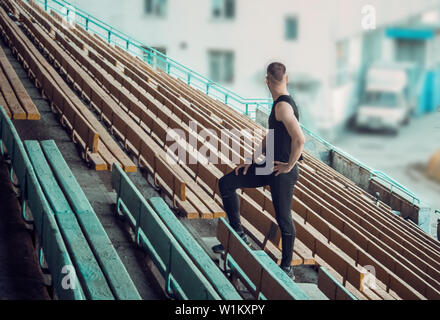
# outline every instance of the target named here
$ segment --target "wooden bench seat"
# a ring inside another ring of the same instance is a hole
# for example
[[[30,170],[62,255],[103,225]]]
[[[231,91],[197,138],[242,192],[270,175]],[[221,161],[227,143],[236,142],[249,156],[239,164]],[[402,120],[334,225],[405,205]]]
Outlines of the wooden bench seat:
[[[53,78],[54,74],[50,72],[47,67],[47,63],[34,47],[18,28],[16,25],[9,22],[9,18],[2,12],[0,12],[0,25],[3,30],[8,30],[8,34],[10,35],[11,43],[22,55],[23,61],[27,61],[28,70],[32,69],[34,74],[39,74],[40,78],[39,81],[42,87],[46,88],[52,95],[51,99],[57,99],[57,104],[67,108],[70,104],[64,103],[66,99],[58,88],[57,85],[63,84],[61,79]],[[97,144],[96,135],[93,129],[86,124],[85,126],[80,125],[80,131],[73,132],[73,135],[77,137],[81,134],[80,139],[83,143],[81,144],[86,147],[84,151],[86,156],[90,154]],[[89,154],[87,154],[87,145],[90,150]],[[75,122],[78,124],[79,117]],[[70,121],[69,125],[73,125]],[[84,130],[86,126],[88,130]]]
[[[156,145],[138,130],[134,130],[137,126],[130,125],[131,119],[119,113],[113,111],[121,108],[108,99],[105,95],[92,93],[90,98],[96,107],[101,109],[101,115],[111,125],[114,132],[119,134],[126,144],[130,143],[135,150],[140,150],[141,140],[147,142],[141,152],[145,152],[152,148],[156,154],[165,153],[153,145]],[[169,195],[173,198],[176,193],[183,202],[186,198],[184,191],[184,184],[171,179],[170,172],[167,167],[162,161],[157,164],[154,162],[156,158],[152,158],[142,155],[143,159],[142,164],[148,160],[149,166],[153,169],[152,174],[157,176],[159,173],[156,167],[160,170],[163,177],[160,177],[173,192]],[[200,213],[205,218],[211,209],[216,211],[208,216],[224,214],[217,205],[207,205],[213,208],[207,208],[205,204],[197,200],[197,195],[195,195],[188,198],[192,205],[196,207]],[[75,80],[81,88],[83,82],[91,83],[93,81],[84,81],[89,76],[82,72],[81,80]],[[93,93],[102,90],[92,83],[92,87]],[[61,37],[55,28],[56,39],[61,39]],[[70,52],[75,52],[71,46],[66,48]],[[162,126],[163,134],[166,128]],[[78,79],[75,75],[72,79]],[[62,41],[66,47],[66,43]],[[73,70],[70,72],[78,72]],[[162,127],[155,127],[158,129]],[[65,59],[60,57],[59,59]]]
[[[240,269],[234,269],[238,272],[238,276],[247,284],[252,293],[256,298],[260,298],[261,293],[266,299],[285,300],[283,299],[308,300],[309,298],[278,266],[264,251],[252,251],[223,218],[220,217],[217,232],[217,237],[225,249],[225,254],[224,259],[226,268],[231,267],[230,261],[234,261],[231,266],[238,265]],[[250,282],[251,284],[245,282]]]
[[[16,97],[17,102],[20,104],[22,110],[25,112],[27,120],[40,120],[40,114],[39,112],[23,85],[2,49],[0,47],[0,64],[3,72],[1,76],[7,82],[2,82],[2,88],[7,86],[8,80],[12,90]],[[19,112],[16,117],[14,109],[13,112],[13,119],[21,119],[21,110],[18,110]],[[7,90],[3,93],[5,97],[12,93]],[[12,98],[13,106],[15,105],[15,100]]]
[[[390,237],[395,238],[400,237],[405,240],[408,245],[406,249],[428,261],[434,261],[432,258],[438,256],[435,244],[431,239],[429,244],[424,241],[426,235],[422,235],[416,230],[411,230],[402,219],[399,218],[392,214],[390,210],[385,210],[375,205],[375,201],[367,202],[364,198],[348,192],[343,188],[338,185],[334,185],[331,189],[331,191],[335,196],[360,214],[372,224],[381,230]],[[320,180],[323,189],[330,188],[324,184],[324,181],[333,181],[327,179],[321,174],[321,170],[316,170],[309,173],[311,169],[307,169],[304,174],[312,179]]]
[[[0,143],[2,156],[8,155],[11,161],[11,169],[15,172],[20,188],[22,211],[27,206],[30,210],[32,214],[34,230],[36,234],[36,238],[37,252],[43,252],[52,278],[51,283],[58,298],[64,300],[79,300],[86,299],[80,282],[74,287],[69,289],[65,289],[62,284],[65,276],[62,271],[65,266],[73,266],[72,260],[64,242],[53,211],[47,200],[42,188],[39,183],[33,167],[22,142],[17,133],[4,108],[0,107]]]
[[[331,300],[359,300],[352,294],[339,282],[327,271],[325,267],[320,266],[318,270],[318,288]]]
[[[70,205],[95,256],[98,261],[103,272],[115,297],[122,300],[135,300],[140,298],[136,288],[100,222],[82,189],[73,175],[64,159],[53,140],[41,141],[41,146],[45,156],[58,182]]]
[[[59,81],[54,83],[56,83],[62,87],[63,91],[68,93],[67,95],[71,101],[72,100],[79,111],[98,132],[102,141],[111,152],[112,154],[116,156],[119,162],[124,166],[124,170],[129,171],[135,171],[136,169],[133,163],[121,150],[95,117],[93,115],[90,110],[88,110],[70,89],[64,81]],[[60,55],[60,51],[55,50],[54,44],[52,39],[48,38],[38,26],[30,22],[28,17],[22,12],[20,18],[28,29],[33,35],[38,34],[38,41],[44,44],[44,47],[47,48],[54,58],[55,60],[59,59],[60,65],[66,67],[74,64],[65,62],[69,59],[64,56]],[[49,68],[52,77],[59,77],[59,75],[51,68]],[[108,167],[111,168],[112,163],[108,163]],[[75,70],[76,73],[78,70]]]
[[[420,251],[416,254],[407,248],[413,245],[410,243],[397,242],[398,235],[387,228],[383,223],[381,225],[371,217],[366,214],[359,215],[355,207],[350,208],[342,205],[343,199],[334,200],[338,195],[324,185],[319,188],[314,184],[305,179],[314,180],[313,176],[310,176],[304,171],[302,181],[307,188],[305,191],[305,196],[300,195],[300,198],[309,197],[313,199],[321,206],[320,212],[325,216],[327,221],[335,226],[348,235],[360,245],[366,252],[370,252],[368,242],[363,239],[370,235],[370,239],[375,243],[384,243],[380,246],[397,260],[406,263],[411,262],[408,266],[415,272],[438,289],[439,285],[435,279],[440,279],[440,274],[438,271],[439,266],[435,261],[429,262],[427,260],[431,260],[427,255]],[[323,209],[322,204],[328,200],[327,208],[336,213],[338,209],[344,214],[332,217],[330,212]],[[419,255],[424,256],[426,255],[426,260],[419,259]],[[438,265],[437,269],[432,266]]]
[[[117,194],[117,205],[118,211],[125,216],[136,234],[136,240],[139,245],[146,250],[148,254],[163,277],[165,289],[170,296],[177,299],[220,299],[221,297],[215,288],[194,262],[161,218],[160,213],[155,211],[142,196],[123,172],[115,165],[115,169],[112,173],[112,185],[115,189]]]
[[[37,141],[25,141],[24,144],[39,182],[45,195],[53,210],[62,235],[74,263],[74,265],[87,297],[91,299],[112,299],[113,295],[105,280],[105,276],[100,269],[98,264],[84,236],[72,210],[68,202],[58,184]]]
[[[6,76],[0,66],[0,90],[3,96],[6,103],[5,107],[7,107],[9,112],[14,119],[25,120],[27,116],[25,111],[20,104]]]
[[[149,203],[154,210],[158,215],[169,231],[179,243],[194,263],[214,287],[222,299],[239,299],[240,297],[233,287],[210,258],[174,215],[162,198],[153,197],[149,199]],[[137,221],[139,221],[138,215],[140,211],[137,209],[143,200],[143,198],[140,193],[130,180],[128,176],[116,165],[116,169],[112,173],[112,183],[117,195],[117,202],[119,206],[125,203],[135,203],[135,206],[125,205],[125,208],[133,208],[131,212],[131,224],[135,231],[139,227]],[[137,213],[133,210],[138,210]]]

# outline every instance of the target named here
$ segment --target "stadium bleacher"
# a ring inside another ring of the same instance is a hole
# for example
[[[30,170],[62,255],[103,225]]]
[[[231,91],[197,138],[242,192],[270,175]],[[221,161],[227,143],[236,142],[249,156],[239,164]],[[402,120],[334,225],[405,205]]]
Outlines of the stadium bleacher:
[[[0,12],[0,30],[2,37],[25,67],[72,136],[72,140],[82,147],[84,161],[91,163],[96,170],[112,170],[112,185],[117,194],[117,205],[137,236],[137,244],[146,250],[164,279],[166,291],[170,297],[181,299],[237,299],[242,297],[222,272],[234,278],[238,277],[255,298],[278,299],[304,299],[308,298],[294,282],[280,274],[276,265],[281,259],[280,235],[268,188],[244,189],[239,194],[244,229],[260,249],[251,250],[241,242],[223,219],[225,215],[217,184],[222,175],[232,170],[234,164],[195,161],[204,157],[200,149],[204,147],[219,159],[226,159],[231,153],[243,162],[246,153],[254,150],[261,137],[242,136],[236,128],[263,132],[263,127],[219,101],[137,58],[77,25],[73,28],[62,27],[62,17],[54,11],[47,12],[35,2],[4,0]],[[393,214],[391,207],[370,195],[346,177],[305,151],[299,179],[294,192],[292,215],[297,230],[292,265],[312,265],[318,269],[318,286],[329,299],[440,299],[440,243],[414,225]],[[42,217],[33,219],[49,219],[50,236],[37,226],[37,231],[55,243],[58,256],[50,258],[52,251],[42,245],[50,269],[58,268],[60,259],[70,259],[77,267],[80,278],[87,261],[101,280],[81,278],[82,289],[65,298],[124,299],[139,298],[128,274],[120,278],[115,276],[115,268],[123,268],[112,247],[84,194],[72,175],[64,176],[68,168],[52,142],[26,141],[20,150],[26,157],[22,165],[39,169],[14,169],[20,183],[30,181],[42,204],[54,212],[57,220]],[[161,198],[144,199],[125,173],[136,171],[138,167],[145,171],[152,182],[183,216],[190,219],[219,219],[217,237],[226,249],[224,270],[218,267],[180,223]],[[183,151],[187,161],[167,161],[174,142]],[[194,148],[184,139],[170,141],[167,137],[171,130],[179,130],[196,142]],[[208,139],[202,134],[202,129],[210,129],[218,135],[227,129],[230,133],[229,143],[215,137]],[[22,142],[2,132],[2,139],[9,154]],[[375,269],[376,286],[366,286],[366,265]],[[3,112],[2,129],[14,130],[7,118],[15,114],[7,109]],[[75,237],[63,231],[63,225],[75,225]],[[4,62],[0,51],[0,61],[6,75],[12,74]],[[74,240],[85,250],[76,254]],[[115,258],[110,259],[101,246],[106,247]],[[10,16],[15,17],[21,24],[14,24]],[[103,238],[95,234],[95,227],[101,232]],[[191,120],[198,125],[195,129],[190,127]],[[67,239],[65,248],[58,240]],[[29,207],[35,206],[29,197]]]

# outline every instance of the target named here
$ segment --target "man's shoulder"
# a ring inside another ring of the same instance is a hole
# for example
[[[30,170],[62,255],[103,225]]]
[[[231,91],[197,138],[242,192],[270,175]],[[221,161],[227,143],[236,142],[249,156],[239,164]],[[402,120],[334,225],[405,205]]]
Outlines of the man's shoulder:
[[[292,110],[292,106],[289,102],[285,101],[281,101],[277,103],[275,107],[275,111],[281,112],[285,112],[291,110]]]
[[[281,121],[284,119],[288,119],[292,113],[293,115],[294,113],[291,104],[287,103],[289,102],[282,101],[275,106],[275,116],[276,120]]]

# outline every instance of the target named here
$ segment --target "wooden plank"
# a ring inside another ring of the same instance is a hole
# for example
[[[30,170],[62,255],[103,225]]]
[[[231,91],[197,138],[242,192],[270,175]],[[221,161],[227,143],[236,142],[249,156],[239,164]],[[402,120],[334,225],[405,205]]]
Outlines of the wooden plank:
[[[205,204],[201,201],[199,196],[195,194],[192,190],[188,189],[187,188],[186,194],[187,192],[187,198],[188,202],[192,204],[195,207],[199,214],[199,217],[203,219],[211,219],[213,218],[213,214]]]
[[[130,300],[140,300],[141,298],[135,286],[106,233],[82,189],[65,161],[53,140],[41,141],[41,146],[50,166],[74,212],[81,227],[95,256],[99,262],[101,268],[105,275],[114,295],[117,299]]]
[[[38,182],[28,158],[30,168],[27,172],[27,186],[29,196],[27,200],[27,204],[31,211],[35,222],[41,220],[41,224],[36,223],[35,225],[49,269],[51,273],[53,285],[57,295],[60,300],[84,300],[85,296],[81,284],[77,283],[76,287],[66,291],[62,286],[64,275],[61,271],[64,266],[73,266],[73,264],[63,240],[54,217],[54,214],[48,203]],[[25,151],[22,155],[27,157]],[[39,230],[38,225],[43,226]]]
[[[219,216],[224,215],[224,214],[220,208],[215,204],[211,201],[207,200],[204,204],[212,207],[216,210],[214,214],[217,216]],[[113,118],[113,120],[115,127],[118,127],[125,126],[126,129],[127,128],[126,124],[120,123],[115,123],[115,118]],[[89,56],[95,59],[95,60],[98,59],[96,55],[91,52],[93,51],[89,51]],[[108,88],[113,92],[115,89],[114,85],[110,85],[112,86]],[[123,132],[127,130],[125,129],[121,132],[121,136],[125,136],[123,135],[127,134]],[[139,115],[138,111],[134,113],[137,115]],[[114,97],[118,95],[114,93]],[[195,192],[200,191],[198,190],[194,190]],[[159,127],[155,127],[157,128],[161,128],[160,125]],[[118,121],[121,120],[116,118]],[[160,133],[159,136],[162,136]],[[164,120],[166,119],[165,117]]]
[[[281,233],[274,217],[270,216],[267,212],[263,212],[259,209],[257,205],[251,198],[244,194],[238,194],[238,196],[240,201],[241,215],[249,221],[252,221],[252,225],[265,235],[265,237],[277,247],[280,245],[281,237]]]
[[[232,229],[223,218],[220,218],[217,231],[218,237],[225,249],[225,255],[230,254],[236,262],[254,284],[256,288],[256,294],[262,293],[266,297],[270,299],[283,299],[308,300],[308,296],[294,283],[264,251],[252,251],[236,233]]]
[[[114,299],[113,295],[97,262],[66,199],[59,186],[46,160],[39,144],[37,141],[25,141],[24,144],[37,177],[46,197],[52,208],[67,247],[77,270],[87,296],[91,299]]]
[[[294,247],[295,252],[299,254],[304,259],[303,262],[304,265],[315,265],[317,264],[315,259],[311,250],[304,245],[301,240],[295,238]]]
[[[8,106],[8,109],[11,111],[13,119],[17,119],[22,120],[26,119],[26,112],[24,111],[16,97],[14,92],[3,71],[4,70],[0,70],[0,89],[6,102]]]
[[[263,266],[263,271],[261,277],[261,285],[260,290],[267,299],[274,300],[311,300],[296,283],[282,270],[279,267],[264,251],[254,251],[254,253]]]
[[[93,165],[93,169],[96,171],[104,171],[108,170],[107,164],[102,158],[99,154],[95,153],[89,153],[88,156],[90,160]]]
[[[361,239],[368,237],[375,243],[384,243],[381,247],[391,256],[401,262],[406,264],[415,272],[429,283],[438,288],[439,284],[433,279],[440,279],[440,272],[418,256],[424,254],[421,252],[417,255],[407,250],[408,242],[406,245],[393,239],[399,239],[398,235],[389,230],[383,224],[380,230],[370,223],[371,218],[364,219],[337,200],[334,200],[333,195],[339,198],[337,193],[332,190],[325,185],[321,185],[322,190],[315,185],[307,180],[313,180],[313,177],[309,176],[306,172],[303,172],[303,177],[302,182],[310,188],[304,190],[304,192],[309,197],[322,204],[324,200],[320,200],[319,197],[325,197],[336,209],[332,212],[337,212],[337,208],[342,213],[341,218],[345,221],[350,221],[347,225],[344,221],[343,230],[339,229],[353,239],[357,238],[356,242],[368,252],[368,243]],[[363,217],[369,217],[366,213]],[[326,221],[331,221],[327,217]],[[352,221],[353,225],[349,226]]]
[[[217,229],[217,237],[225,249],[225,254],[224,259],[228,259],[228,256],[231,256],[240,268],[237,272],[243,271],[244,274],[238,274],[242,278],[248,278],[254,285],[257,292],[253,292],[254,296],[258,296],[258,289],[260,286],[260,277],[262,270],[262,266],[258,262],[242,239],[235,238],[224,219],[220,217]]]
[[[99,152],[98,151],[99,135],[90,125],[87,121],[82,115],[78,113],[75,107],[69,99],[62,92],[58,91],[58,88],[54,88],[54,95],[59,102],[57,104],[53,103],[53,106],[57,109],[63,122],[65,118],[68,121],[70,129],[72,133],[76,133],[84,143],[85,147],[86,147],[93,153]]]
[[[218,184],[219,178],[213,175],[206,166],[203,165],[197,162],[196,177],[200,179],[205,183],[206,183],[210,190],[212,197],[214,197],[214,195],[218,193]]]
[[[196,266],[177,241],[157,214],[145,200],[142,202],[140,214],[135,225],[138,225],[140,245],[146,249],[165,279],[170,275],[172,276],[172,284],[181,289],[182,298],[191,299],[220,299],[219,295],[211,284]]]
[[[149,199],[149,201],[155,211],[159,213],[158,215],[167,226],[170,231],[195,263],[213,285],[223,299],[241,299],[239,295],[228,280],[225,277],[211,259],[178,220],[174,215],[166,204],[161,198],[154,197]]]
[[[183,201],[178,197],[177,196],[174,200],[177,207],[186,217],[187,218],[191,219],[195,219],[200,217],[198,211],[194,208],[192,204],[187,201]],[[165,192],[169,197],[172,197],[173,193],[172,189],[160,178],[162,177],[157,176],[157,182],[159,185]],[[140,157],[140,166],[143,167],[148,168],[149,164],[145,161],[143,157]],[[147,169],[150,170],[154,170],[152,169]]]
[[[112,152],[117,154],[117,158],[120,160],[123,165],[129,167],[129,170],[134,170],[136,168],[131,160],[124,154],[102,126],[93,115],[90,110],[85,107],[82,103],[76,96],[72,94],[68,97],[73,100],[81,113],[92,125],[98,132],[102,140],[106,145]],[[60,51],[56,51],[56,46],[52,40],[48,40],[46,35],[42,33],[38,26],[33,25],[25,18],[23,20],[26,25],[32,28],[34,32],[40,35],[39,39],[45,43],[45,44],[55,56],[62,60],[62,63],[66,63],[66,65],[74,65],[74,61],[67,62],[70,58],[61,55]],[[65,84],[63,80],[56,82],[63,86],[64,86],[64,90],[71,92],[69,88]],[[59,76],[52,73],[52,76],[56,78]],[[81,72],[81,70],[75,69],[76,72]]]
[[[186,199],[185,190],[186,184],[181,177],[176,174],[159,155],[154,157],[154,162],[155,174],[158,174],[165,182],[169,186],[173,189],[173,194],[180,198],[184,202]]]
[[[18,77],[16,73],[5,54],[3,50],[0,47],[0,62],[1,66],[13,89],[22,107],[25,111],[27,115],[27,120],[40,120],[40,115],[35,105],[32,100],[29,96],[21,81]]]
[[[120,164],[119,162],[108,149],[102,142],[99,145],[98,151],[100,155],[106,163],[109,171],[112,171],[113,167],[113,164],[116,163]]]
[[[358,300],[354,295],[349,292],[346,288],[331,275],[324,267],[320,266],[318,270],[318,288],[331,300]]]
[[[366,201],[363,197],[360,197],[351,193],[347,193],[346,190],[339,189],[338,193],[345,199],[350,199],[349,203],[361,209],[365,217],[369,219],[371,223],[375,224],[379,227],[388,228],[399,235],[392,234],[392,237],[399,237],[404,239],[411,244],[407,249],[412,251],[414,253],[425,256],[428,261],[433,261],[432,256],[435,253],[429,250],[430,255],[424,250],[420,251],[420,248],[424,248],[428,245],[424,239],[412,231],[414,230],[409,230],[404,221],[390,212],[390,211],[385,212],[384,210],[371,203]],[[328,179],[321,176],[321,179]],[[384,232],[386,232],[385,228]]]

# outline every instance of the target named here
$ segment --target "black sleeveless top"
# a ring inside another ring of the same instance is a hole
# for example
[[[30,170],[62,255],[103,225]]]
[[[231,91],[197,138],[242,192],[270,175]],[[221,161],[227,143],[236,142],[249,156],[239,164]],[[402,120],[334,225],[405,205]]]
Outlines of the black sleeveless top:
[[[290,95],[282,95],[275,101],[274,101],[268,122],[270,131],[274,136],[273,144],[274,143],[273,149],[274,151],[274,160],[282,162],[287,163],[289,162],[291,147],[291,138],[289,134],[282,121],[276,120],[275,111],[275,107],[279,102],[283,101],[289,103],[292,107],[296,118],[299,122],[299,113],[296,104],[293,99]],[[302,153],[298,161],[304,160],[303,159]]]

